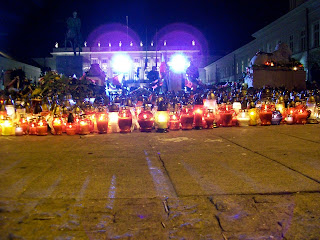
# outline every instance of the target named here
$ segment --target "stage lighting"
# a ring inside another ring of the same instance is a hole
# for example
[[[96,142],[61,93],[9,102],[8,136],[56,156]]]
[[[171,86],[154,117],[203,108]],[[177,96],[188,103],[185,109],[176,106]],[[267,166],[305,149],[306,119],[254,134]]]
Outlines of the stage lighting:
[[[112,66],[114,71],[118,73],[128,73],[130,70],[132,66],[132,62],[131,58],[127,55],[121,54],[117,54],[119,55],[115,55],[112,59]]]
[[[181,73],[185,72],[187,68],[188,68],[190,64],[185,56],[180,54],[177,54],[172,56],[170,62],[168,63],[171,68],[172,66],[172,70],[177,73]]]

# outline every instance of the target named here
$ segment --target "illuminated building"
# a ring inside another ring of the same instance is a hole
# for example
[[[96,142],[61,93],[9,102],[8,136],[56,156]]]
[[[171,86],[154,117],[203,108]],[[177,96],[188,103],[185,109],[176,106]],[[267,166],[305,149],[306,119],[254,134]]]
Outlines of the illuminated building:
[[[83,47],[80,56],[74,56],[73,52],[71,48],[54,48],[52,54],[54,58],[47,59],[48,65],[52,70],[56,70],[60,73],[64,73],[66,69],[64,68],[77,69],[73,72],[66,72],[66,75],[71,75],[76,74],[78,77],[89,70],[92,64],[98,64],[102,70],[106,74],[106,78],[111,78],[122,73],[125,80],[146,80],[147,72],[151,71],[152,67],[157,65],[157,71],[159,69],[161,62],[170,62],[171,56],[178,54],[183,55],[187,58],[187,61],[202,61],[202,56],[198,54],[201,52],[195,45],[193,46],[190,42],[190,48],[180,47],[171,47],[167,45],[162,47],[157,52],[155,46],[150,45],[146,51],[145,46],[139,46],[139,49],[135,49],[131,50],[131,43],[126,47],[122,41],[121,47],[117,46]]]
[[[320,0],[290,0],[290,12],[289,12],[263,28],[252,34],[254,40],[205,67],[206,73],[206,82],[215,83],[237,81],[243,77],[243,73],[246,72],[246,67],[248,67],[253,56],[259,51],[270,53],[274,51],[279,42],[286,43],[291,49],[293,58],[302,63],[306,72],[306,79],[312,80],[314,66],[320,66],[319,54],[320,52],[320,45],[319,41],[320,35],[319,29],[320,21]],[[318,67],[318,75],[320,70]]]

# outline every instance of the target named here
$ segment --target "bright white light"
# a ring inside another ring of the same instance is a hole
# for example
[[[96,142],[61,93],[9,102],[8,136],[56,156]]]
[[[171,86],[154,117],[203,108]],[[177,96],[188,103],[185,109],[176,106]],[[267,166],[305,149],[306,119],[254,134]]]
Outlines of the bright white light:
[[[131,40],[130,44],[131,48],[133,46],[133,42]]]
[[[154,44],[152,40],[151,45],[152,47]]]
[[[55,48],[58,48],[58,42],[55,43]]]
[[[101,45],[100,41],[99,43],[98,41],[98,47],[102,46]]]
[[[185,56],[180,54],[176,54],[171,57],[171,61],[168,63],[172,68],[173,71],[177,73],[181,73],[185,72],[187,68],[188,68],[190,64]]]
[[[142,40],[140,43],[141,48],[143,45]]]
[[[164,42],[164,46],[166,46],[167,45],[167,41],[165,40]]]
[[[109,47],[111,47],[111,43],[109,43]]]
[[[85,40],[84,45],[86,48],[87,46],[87,42]]]
[[[195,41],[193,40],[192,42],[192,46],[195,46]]]
[[[132,67],[132,62],[131,58],[127,55],[121,54],[116,54],[118,55],[114,55],[112,59],[112,66],[114,71],[118,73],[125,73],[129,72]]]
[[[122,42],[120,41],[119,43],[119,47],[121,47],[122,46]]]

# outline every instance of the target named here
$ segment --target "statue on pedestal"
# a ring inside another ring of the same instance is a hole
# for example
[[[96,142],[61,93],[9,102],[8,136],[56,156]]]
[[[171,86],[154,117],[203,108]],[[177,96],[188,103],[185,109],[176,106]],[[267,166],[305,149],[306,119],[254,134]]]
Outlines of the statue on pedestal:
[[[68,29],[66,34],[65,43],[65,48],[67,48],[67,42],[69,42],[70,43],[72,48],[73,48],[74,55],[76,55],[76,49],[78,46],[79,50],[79,55],[82,50],[81,43],[82,42],[81,40],[82,38],[80,30],[81,28],[81,21],[77,16],[77,12],[73,12],[73,17],[69,17],[66,23],[67,23],[67,27]]]

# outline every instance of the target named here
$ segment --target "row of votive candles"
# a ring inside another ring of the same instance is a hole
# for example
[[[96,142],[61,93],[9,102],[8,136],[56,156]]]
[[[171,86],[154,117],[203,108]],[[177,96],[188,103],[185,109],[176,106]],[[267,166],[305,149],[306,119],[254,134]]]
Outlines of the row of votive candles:
[[[202,105],[195,105],[194,108],[183,108],[179,113],[175,113],[166,111],[159,111],[153,112],[149,110],[143,110],[138,114],[131,109],[123,109],[118,112],[101,112],[89,115],[85,118],[75,118],[73,122],[68,123],[66,118],[55,117],[50,119],[48,122],[43,118],[37,121],[29,121],[25,118],[21,118],[17,125],[9,118],[0,121],[0,127],[1,135],[15,135],[19,136],[27,134],[43,136],[48,135],[49,125],[53,134],[58,135],[65,133],[69,135],[79,134],[84,135],[96,132],[101,134],[115,132],[127,133],[131,132],[135,129],[139,129],[143,132],[150,132],[154,129],[160,132],[164,132],[168,129],[173,130],[186,130],[219,127],[220,126],[226,127],[237,126],[253,126],[260,125],[265,126],[273,124],[278,126],[280,123],[295,124],[305,124],[312,113],[302,106],[294,108],[283,109],[275,111],[265,104],[260,108],[254,108],[247,110],[240,110],[237,112],[227,106],[220,107],[217,111],[207,109]]]

